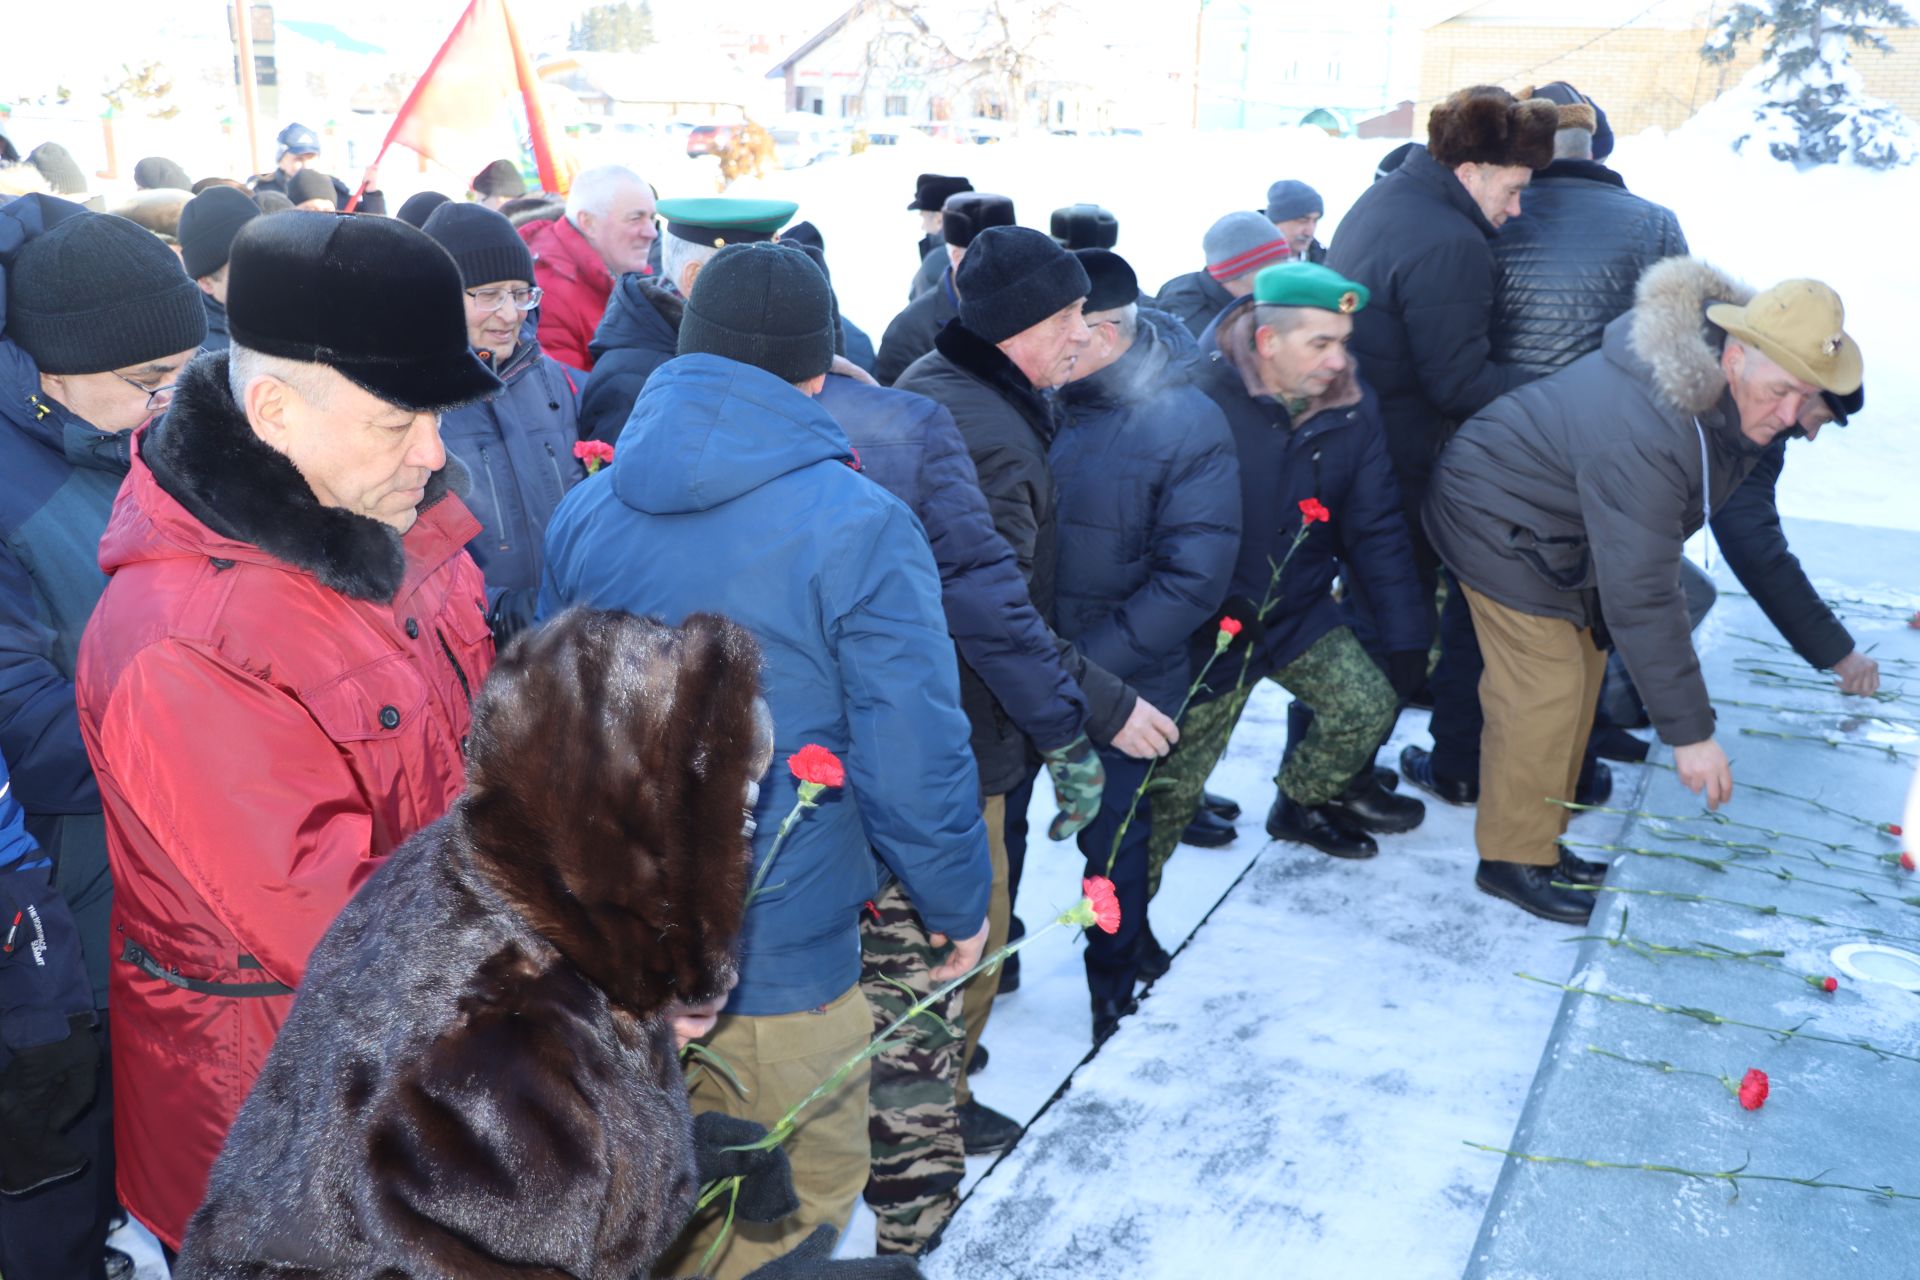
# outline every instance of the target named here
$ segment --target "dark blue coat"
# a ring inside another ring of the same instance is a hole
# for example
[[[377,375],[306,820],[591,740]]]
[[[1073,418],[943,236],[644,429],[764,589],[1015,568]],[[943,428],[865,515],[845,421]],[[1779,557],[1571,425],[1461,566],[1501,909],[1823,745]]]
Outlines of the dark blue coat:
[[[863,473],[907,504],[925,528],[940,574],[947,625],[962,658],[982,680],[1019,729],[1043,752],[1066,746],[1084,732],[1087,716],[1086,698],[1067,670],[1051,632],[1034,607],[1012,548],[996,531],[969,454],[950,413],[932,400],[903,391],[868,386],[849,378],[832,376],[817,400],[843,428],[859,459]]]
[[[207,334],[201,345],[203,350],[224,350],[231,347],[226,308],[204,292],[202,298],[206,314]]]
[[[884,332],[872,373],[884,385],[892,386],[916,360],[934,350],[937,336],[948,323],[958,317],[958,299],[950,269],[941,276],[937,286],[919,295],[891,321]]]
[[[498,641],[506,642],[532,619],[541,577],[545,531],[554,510],[566,491],[586,475],[572,448],[578,443],[576,382],[583,376],[543,355],[529,325],[513,353],[497,371],[506,387],[491,397],[444,413],[441,422],[443,444],[465,464],[472,481],[465,502],[484,528],[467,546],[486,578],[489,622]]]
[[[637,398],[653,371],[676,356],[678,329],[685,302],[674,292],[652,278],[628,272],[618,279],[588,350],[594,364],[581,397],[578,426],[580,437],[616,445]]]
[[[1377,399],[1353,369],[1302,412],[1297,427],[1283,404],[1251,389],[1236,361],[1246,352],[1253,307],[1247,298],[1225,312],[1201,344],[1208,361],[1198,376],[1200,386],[1227,416],[1239,461],[1244,533],[1225,608],[1252,618],[1301,524],[1300,502],[1317,497],[1331,514],[1330,523],[1315,525],[1282,574],[1246,675],[1249,682],[1287,665],[1346,620],[1330,592],[1336,575],[1355,578],[1375,612],[1373,621],[1386,652],[1423,652],[1430,646],[1429,612],[1416,569],[1401,496],[1389,458]],[[1208,687],[1216,695],[1230,690],[1240,675],[1238,646],[1215,667]],[[1193,650],[1202,660],[1215,641],[1210,625],[1194,636]]]
[[[1164,284],[1153,301],[1154,306],[1178,318],[1197,339],[1219,314],[1234,302],[1234,296],[1203,269],[1175,277]]]
[[[17,928],[6,953],[0,953],[0,1073],[5,1071],[16,1052],[61,1041],[69,1036],[70,1018],[79,1014],[91,1021],[93,1010],[105,1004],[92,993],[69,906],[53,886],[53,862],[27,831],[22,808],[12,789],[5,760],[0,757],[0,931]]]
[[[1786,459],[1787,441],[1783,436],[1766,449],[1744,481],[1713,508],[1710,526],[1726,563],[1780,633],[1804,660],[1817,669],[1828,670],[1855,650],[1856,642],[1810,581],[1786,540],[1777,505],[1777,485]]]
[[[1113,365],[1064,389],[1062,422],[1048,453],[1059,494],[1056,611],[1060,634],[1169,715],[1180,705],[1194,673],[1189,664],[1188,638],[1217,617],[1241,542],[1241,492],[1232,436],[1218,407],[1192,383],[1193,367],[1171,350],[1150,324],[1142,324],[1130,349]]]
[[[752,855],[759,864],[795,800],[795,780],[782,762],[806,743],[820,744],[845,760],[848,782],[797,823],[745,918],[741,979],[727,1009],[743,1015],[777,1015],[815,1008],[845,993],[860,977],[857,913],[878,889],[874,850],[899,879],[930,930],[968,938],[984,922],[991,876],[979,791],[934,562],[921,527],[904,503],[853,470],[849,443],[830,413],[772,374],[718,357],[696,353],[659,369],[636,405],[611,467],[578,486],[564,499],[549,528],[541,617],[575,604],[622,609],[677,624],[694,612],[720,612],[751,630],[763,652],[763,689],[775,726],[776,763],[762,783]]]

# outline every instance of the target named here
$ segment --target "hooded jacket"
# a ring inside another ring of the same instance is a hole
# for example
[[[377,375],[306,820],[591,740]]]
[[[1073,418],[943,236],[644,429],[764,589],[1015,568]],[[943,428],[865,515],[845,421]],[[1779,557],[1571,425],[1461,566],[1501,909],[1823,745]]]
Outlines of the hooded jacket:
[[[1059,563],[1056,605],[1061,633],[1096,663],[1172,714],[1192,681],[1187,639],[1217,617],[1241,543],[1239,467],[1225,417],[1193,383],[1192,365],[1177,358],[1151,324],[1141,324],[1129,349],[1109,367],[1064,388],[1061,424],[1048,454],[1059,493]]]
[[[273,1274],[336,1277],[533,1275],[611,1280],[645,1276],[691,1214],[697,1193],[692,1125],[670,1021],[672,999],[700,1002],[725,992],[750,868],[740,809],[767,757],[754,712],[757,652],[740,627],[699,616],[677,631],[633,616],[578,611],[507,651],[476,705],[465,789],[449,814],[412,839],[368,881],[314,948],[301,992],[217,1163],[173,1274],[180,1280]]]
[[[1034,607],[1051,627],[1056,624],[1057,492],[1046,454],[1055,432],[1052,406],[1004,354],[955,321],[938,334],[937,349],[917,361],[901,378],[897,387],[936,401],[950,412],[965,442],[997,533],[1010,544]],[[1030,771],[1030,751],[1024,735],[978,674],[963,664],[961,675],[962,700],[972,727],[972,744],[986,796],[1005,794],[1022,785]],[[1109,744],[1129,717],[1139,694],[1069,644],[1062,649],[1071,674],[1088,697],[1088,734],[1097,744]]]
[[[884,332],[871,373],[882,385],[893,386],[911,364],[934,349],[936,338],[947,325],[958,318],[958,295],[954,285],[953,272],[950,267],[941,276],[937,286],[919,295],[890,322]]]
[[[466,503],[483,530],[467,547],[486,579],[489,624],[502,645],[532,620],[538,595],[547,524],[564,493],[586,476],[584,467],[572,451],[578,442],[576,385],[581,376],[543,354],[537,339],[523,329],[520,341],[505,363],[493,368],[505,388],[483,400],[446,411],[441,418],[441,437],[447,450],[459,458],[470,478]]]
[[[1455,175],[1423,148],[1416,148],[1403,165],[1364,191],[1341,221],[1325,264],[1371,290],[1369,305],[1355,314],[1351,349],[1367,371],[1367,380],[1378,397],[1389,452],[1414,529],[1436,453],[1455,426],[1528,377],[1522,370],[1493,362],[1489,333],[1495,297],[1496,270],[1490,242],[1498,234]]]
[[[596,249],[565,216],[555,219],[528,222],[517,230],[534,257],[535,282],[544,292],[539,309],[538,334],[546,354],[574,369],[589,373],[594,366],[589,346],[616,282]]]
[[[443,814],[460,788],[470,700],[493,662],[480,573],[463,549],[480,527],[452,490],[465,479],[455,459],[430,479],[415,525],[403,536],[388,525],[319,503],[292,464],[257,439],[228,391],[225,353],[205,353],[187,366],[168,414],[145,433],[97,554],[110,579],[80,649],[77,683],[81,728],[101,786],[115,891],[111,985],[118,1192],[125,1206],[176,1249],[222,1142],[302,982],[309,953],[348,899],[401,842]]]
[[[1643,271],[1664,258],[1688,254],[1688,245],[1673,211],[1631,194],[1619,174],[1593,160],[1558,160],[1537,174],[1522,196],[1523,215],[1506,225],[1492,244],[1499,275],[1490,334],[1493,360],[1516,367],[1535,377],[1554,372],[1599,346],[1605,325],[1633,306],[1635,288]]]
[[[1290,664],[1327,633],[1349,623],[1331,590],[1336,576],[1356,579],[1375,611],[1373,623],[1386,652],[1426,651],[1430,641],[1428,611],[1414,562],[1400,494],[1389,460],[1377,401],[1355,363],[1295,416],[1266,392],[1248,367],[1255,306],[1249,297],[1226,311],[1201,343],[1207,360],[1198,377],[1199,385],[1227,417],[1238,457],[1244,532],[1223,611],[1247,624],[1242,636],[1217,663],[1200,700],[1230,692],[1244,678],[1246,685]],[[1302,526],[1301,501],[1315,497],[1329,510],[1330,520],[1314,524],[1275,584],[1273,575]],[[1198,663],[1214,648],[1215,630],[1211,624],[1193,636],[1192,651]],[[1252,626],[1267,601],[1265,624]]]
[[[588,350],[593,372],[586,381],[578,423],[580,436],[616,445],[642,389],[653,372],[676,355],[678,330],[686,303],[677,293],[651,278],[629,273],[621,277],[605,308]]]
[[[112,895],[101,803],[76,712],[73,678],[82,635],[106,582],[98,562],[99,543],[130,460],[130,432],[102,432],[40,393],[37,369],[18,344],[0,338],[0,502],[0,755],[8,760],[29,831],[54,862],[56,887],[72,909],[97,1007],[106,1007],[109,962],[108,919]]]
[[[1202,269],[1176,277],[1166,282],[1152,301],[1155,307],[1178,318],[1195,338],[1199,338],[1219,315],[1237,299],[1206,271]]]
[[[744,626],[761,646],[763,690],[773,717],[777,761],[815,743],[841,756],[848,780],[794,826],[745,917],[740,980],[726,1010],[737,1015],[777,1015],[817,1008],[847,992],[860,977],[858,911],[878,890],[873,851],[900,880],[930,930],[969,938],[985,918],[991,871],[936,570],[923,530],[902,502],[853,470],[852,449],[831,415],[792,386],[759,368],[707,354],[692,354],[662,366],[637,402],[613,463],[569,493],[550,524],[540,614],[545,618],[575,604],[678,621],[696,612],[719,612]],[[757,867],[796,800],[796,778],[778,764],[764,781],[755,814],[754,859]]]
[[[1710,302],[1746,303],[1752,291],[1694,258],[1665,261],[1642,276],[1634,309],[1607,326],[1601,347],[1554,376],[1501,398],[1461,429],[1442,454],[1426,509],[1426,530],[1445,562],[1464,582],[1510,608],[1587,627],[1602,625],[1625,661],[1662,739],[1672,745],[1694,744],[1713,736],[1714,717],[1691,637],[1677,570],[1684,541],[1725,504],[1764,451],[1745,437],[1720,364],[1724,335],[1704,320]]]
[[[874,387],[838,375],[829,377],[816,402],[834,416],[859,459],[863,473],[907,504],[925,529],[939,571],[946,622],[962,661],[984,682],[1022,733],[1044,751],[1069,745],[1086,730],[1086,698],[1066,669],[1056,639],[1033,605],[1011,548],[995,529],[969,455],[949,412],[929,399],[900,390]]]

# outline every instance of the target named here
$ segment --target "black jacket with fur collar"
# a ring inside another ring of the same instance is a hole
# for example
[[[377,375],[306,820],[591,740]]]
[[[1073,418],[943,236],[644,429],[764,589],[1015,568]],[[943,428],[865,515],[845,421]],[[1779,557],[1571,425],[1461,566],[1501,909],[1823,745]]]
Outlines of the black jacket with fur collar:
[[[935,350],[913,362],[894,386],[929,398],[949,409],[964,438],[997,532],[1012,546],[1035,608],[1050,627],[1054,624],[1057,496],[1047,455],[1054,433],[1053,405],[1001,351],[954,320],[938,333]],[[985,795],[1005,794],[1021,784],[1030,766],[1027,742],[981,680],[962,663],[962,703],[972,725],[972,739]],[[1089,697],[1089,734],[1104,745],[1124,724],[1138,695],[1061,641],[1069,671]]]
[[[1460,429],[1441,454],[1424,514],[1427,533],[1446,564],[1467,584],[1513,609],[1586,627],[1602,622],[1627,664],[1664,741],[1674,745],[1697,743],[1713,735],[1714,718],[1691,639],[1678,573],[1683,542],[1724,506],[1764,451],[1744,437],[1720,362],[1725,335],[1703,318],[1711,302],[1746,303],[1753,291],[1695,258],[1673,258],[1642,276],[1634,309],[1607,326],[1601,349],[1500,399]]]
[[[671,1001],[700,1002],[728,991],[750,860],[742,813],[772,752],[770,728],[756,708],[759,652],[746,632],[726,620],[698,614],[677,629],[624,614],[572,611],[520,639],[500,660],[475,709],[465,789],[451,812],[400,848],[347,906],[314,950],[294,1006],[220,1156],[174,1272],[178,1280],[300,1275],[318,1280],[445,1276],[629,1280],[642,1275],[682,1229],[697,1195],[691,1119],[669,1018]]]

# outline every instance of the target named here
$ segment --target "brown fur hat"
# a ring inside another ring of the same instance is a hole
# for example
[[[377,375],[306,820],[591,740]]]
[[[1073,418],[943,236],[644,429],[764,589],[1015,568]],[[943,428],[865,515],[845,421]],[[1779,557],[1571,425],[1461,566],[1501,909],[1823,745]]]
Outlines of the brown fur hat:
[[[1542,169],[1553,161],[1555,131],[1560,127],[1558,111],[1553,102],[1521,100],[1498,86],[1481,85],[1458,90],[1432,109],[1428,123],[1428,148],[1434,159],[1447,168],[1469,163]]]
[[[695,1004],[726,993],[735,974],[733,946],[743,918],[750,859],[746,819],[752,803],[749,787],[765,772],[772,753],[772,729],[758,698],[760,654],[749,632],[724,618],[696,613],[678,628],[626,614],[575,609],[520,637],[500,658],[476,703],[468,753],[468,788],[455,805],[456,820],[467,829],[472,864],[565,959],[629,1013],[645,1018],[676,998]]]
[[[1557,126],[1559,130],[1580,129],[1592,132],[1597,131],[1598,120],[1596,108],[1585,100],[1569,103],[1560,101],[1556,98],[1542,95],[1539,100],[1551,102],[1556,106],[1558,117]],[[1527,86],[1519,91],[1516,96],[1521,101],[1534,100],[1536,92],[1535,86]],[[1571,92],[1569,85],[1549,86],[1550,89],[1557,88]]]

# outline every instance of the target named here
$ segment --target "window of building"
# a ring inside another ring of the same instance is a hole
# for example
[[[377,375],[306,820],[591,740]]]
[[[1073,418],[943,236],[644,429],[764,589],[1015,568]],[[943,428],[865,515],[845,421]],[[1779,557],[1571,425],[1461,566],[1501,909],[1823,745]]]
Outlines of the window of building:
[[[908,99],[906,95],[900,94],[890,94],[885,97],[884,114],[889,117],[905,117],[909,112]]]

